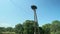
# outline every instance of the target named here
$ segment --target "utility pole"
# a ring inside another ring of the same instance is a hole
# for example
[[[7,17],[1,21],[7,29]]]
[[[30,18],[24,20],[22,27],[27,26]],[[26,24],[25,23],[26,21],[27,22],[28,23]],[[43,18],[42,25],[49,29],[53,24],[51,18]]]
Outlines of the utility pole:
[[[34,12],[34,23],[35,21],[34,26],[34,34],[40,34],[38,22],[36,10],[37,8],[37,6],[33,5],[31,7]]]

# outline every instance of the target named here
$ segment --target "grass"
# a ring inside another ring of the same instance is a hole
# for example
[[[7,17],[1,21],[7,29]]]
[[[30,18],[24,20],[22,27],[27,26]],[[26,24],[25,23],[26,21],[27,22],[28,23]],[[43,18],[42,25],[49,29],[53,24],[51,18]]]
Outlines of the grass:
[[[2,34],[15,34],[15,32],[2,32]]]

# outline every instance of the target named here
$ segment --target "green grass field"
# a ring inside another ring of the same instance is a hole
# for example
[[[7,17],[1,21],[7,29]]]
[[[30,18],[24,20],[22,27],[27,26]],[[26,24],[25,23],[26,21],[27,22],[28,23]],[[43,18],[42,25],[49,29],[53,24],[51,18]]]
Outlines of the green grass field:
[[[15,34],[15,32],[2,32],[2,34]]]

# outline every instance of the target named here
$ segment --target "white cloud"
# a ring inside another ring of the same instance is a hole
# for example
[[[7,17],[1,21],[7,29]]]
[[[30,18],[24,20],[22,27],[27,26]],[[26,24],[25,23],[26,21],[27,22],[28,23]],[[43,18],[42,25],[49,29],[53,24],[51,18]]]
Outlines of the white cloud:
[[[12,24],[4,23],[0,23],[0,27],[15,27],[11,25]]]

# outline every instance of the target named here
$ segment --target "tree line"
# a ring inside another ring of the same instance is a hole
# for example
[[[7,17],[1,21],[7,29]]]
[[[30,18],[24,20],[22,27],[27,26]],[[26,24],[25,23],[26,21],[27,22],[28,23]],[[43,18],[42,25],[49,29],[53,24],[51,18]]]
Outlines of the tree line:
[[[26,21],[22,23],[24,24],[19,24],[15,25],[15,27],[14,28],[10,27],[4,28],[6,27],[0,27],[0,34],[3,34],[3,32],[15,32],[15,34],[34,34],[34,23],[36,23],[32,20],[26,20]],[[40,34],[60,34],[60,21],[56,20],[55,20],[53,21],[52,22],[52,23],[45,24],[40,27],[39,25],[39,28]]]

